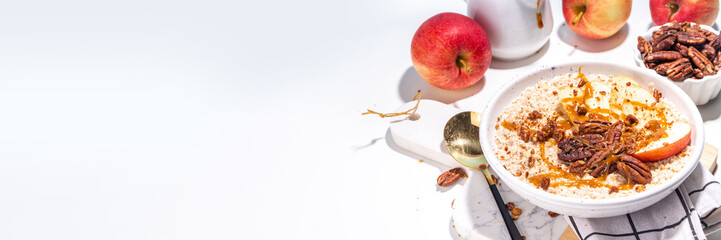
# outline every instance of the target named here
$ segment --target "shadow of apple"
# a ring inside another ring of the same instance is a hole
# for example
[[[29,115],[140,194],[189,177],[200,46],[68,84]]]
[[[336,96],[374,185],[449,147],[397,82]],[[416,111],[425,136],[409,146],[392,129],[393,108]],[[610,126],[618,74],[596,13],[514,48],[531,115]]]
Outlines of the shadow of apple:
[[[628,24],[625,24],[616,34],[604,39],[591,39],[583,37],[572,30],[565,24],[561,24],[557,32],[559,39],[569,45],[573,46],[582,51],[595,53],[609,51],[621,45],[625,40],[629,32]]]
[[[438,88],[431,85],[422,78],[417,72],[413,66],[411,66],[406,70],[401,79],[398,88],[399,97],[400,97],[402,101],[411,101],[419,89],[422,94],[422,99],[430,99],[448,104],[473,96],[482,90],[485,84],[485,76],[475,84],[465,88],[457,90],[447,90]]]

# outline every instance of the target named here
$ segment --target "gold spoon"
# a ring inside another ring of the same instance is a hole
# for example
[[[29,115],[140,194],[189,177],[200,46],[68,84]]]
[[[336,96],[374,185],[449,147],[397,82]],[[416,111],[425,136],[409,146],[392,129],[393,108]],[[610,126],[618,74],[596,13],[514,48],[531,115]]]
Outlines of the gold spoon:
[[[471,169],[480,170],[484,175],[486,179],[512,239],[523,239],[508,211],[496,185],[496,181],[491,175],[488,169],[489,166],[481,148],[479,133],[479,129],[481,114],[475,112],[465,111],[457,114],[449,119],[444,129],[444,140],[447,148],[451,156],[460,164]]]

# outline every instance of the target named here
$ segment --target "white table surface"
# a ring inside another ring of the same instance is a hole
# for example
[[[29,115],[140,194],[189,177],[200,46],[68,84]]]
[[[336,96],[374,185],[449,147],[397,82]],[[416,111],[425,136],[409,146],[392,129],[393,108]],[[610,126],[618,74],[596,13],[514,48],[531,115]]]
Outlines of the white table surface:
[[[452,239],[450,219],[451,203],[461,188],[437,189],[435,179],[444,170],[407,153],[398,152],[388,133],[389,120],[360,114],[366,110],[391,111],[410,100],[419,88],[425,97],[470,110],[481,110],[494,91],[517,74],[558,61],[599,59],[632,65],[631,52],[635,37],[651,25],[647,2],[635,0],[631,18],[619,34],[605,40],[584,40],[563,24],[559,0],[552,1],[555,25],[550,41],[537,56],[518,62],[493,62],[482,83],[460,91],[445,91],[429,87],[413,69],[410,57],[410,40],[421,22],[442,11],[466,13],[463,0],[286,1],[45,1],[34,1],[9,1],[0,5],[0,211],[0,239]],[[721,129],[721,97],[701,108],[708,133]],[[721,134],[707,134],[707,141],[721,148]]]

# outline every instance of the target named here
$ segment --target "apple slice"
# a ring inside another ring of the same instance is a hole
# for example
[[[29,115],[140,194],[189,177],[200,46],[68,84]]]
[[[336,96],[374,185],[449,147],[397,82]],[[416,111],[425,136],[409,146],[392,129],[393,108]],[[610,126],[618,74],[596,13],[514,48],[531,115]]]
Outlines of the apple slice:
[[[558,110],[566,116],[567,116],[568,120],[572,122],[578,118],[576,111],[576,105],[584,98],[584,93],[583,89],[576,87],[566,86],[562,86],[557,91],[557,97],[562,100],[558,106]]]
[[[612,90],[610,86],[601,82],[591,81],[593,82],[588,82],[586,87],[590,87],[592,90],[592,96],[586,99],[585,103],[589,109],[610,109],[610,99]]]
[[[651,143],[647,146],[637,151],[633,156],[644,162],[649,162],[662,160],[677,154],[684,150],[687,145],[689,144],[691,135],[691,126],[686,123],[675,123],[667,130],[668,136],[660,139]]]
[[[659,119],[657,110],[661,105],[656,104],[656,100],[650,91],[637,84],[631,84],[630,86],[626,86],[613,94],[617,94],[611,98],[615,106],[619,106],[624,115],[633,115],[639,119],[639,122],[637,126],[643,126],[651,119]]]

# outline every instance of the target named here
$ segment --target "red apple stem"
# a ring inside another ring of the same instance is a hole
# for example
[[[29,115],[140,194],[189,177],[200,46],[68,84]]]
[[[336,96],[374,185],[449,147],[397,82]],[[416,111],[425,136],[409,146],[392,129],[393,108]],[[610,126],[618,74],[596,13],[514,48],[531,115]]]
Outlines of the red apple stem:
[[[670,9],[669,20],[670,22],[673,17],[678,11],[679,9],[679,5],[677,3],[673,2],[669,2],[664,6]]]
[[[461,68],[465,68],[466,72],[469,74],[473,72],[473,69],[470,68],[465,61],[465,60],[459,57],[456,62],[457,62],[457,66]]]
[[[581,17],[585,14],[586,8],[585,6],[584,6],[580,8],[578,13],[577,13],[576,17],[573,21],[572,24],[574,25],[580,21]]]

